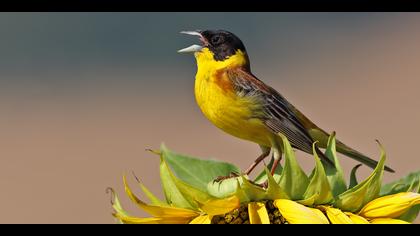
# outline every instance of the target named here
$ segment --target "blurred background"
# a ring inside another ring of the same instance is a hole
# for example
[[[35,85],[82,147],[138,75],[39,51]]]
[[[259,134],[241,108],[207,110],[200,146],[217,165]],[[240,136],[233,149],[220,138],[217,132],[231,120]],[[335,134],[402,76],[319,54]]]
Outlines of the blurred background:
[[[420,162],[418,151],[420,127],[420,40],[420,13],[0,13],[0,201],[3,207],[0,216],[0,223],[112,223],[110,196],[105,193],[106,187],[114,187],[119,194],[124,206],[135,215],[142,216],[146,215],[130,204],[122,189],[122,174],[134,172],[152,191],[162,196],[158,171],[158,157],[145,151],[146,148],[158,149],[162,142],[175,151],[195,156],[230,161],[244,169],[260,154],[258,146],[223,133],[206,120],[195,103],[193,90],[196,67],[193,56],[176,54],[176,50],[198,42],[196,38],[178,34],[182,30],[207,29],[224,29],[234,32],[244,41],[251,59],[254,74],[275,88],[317,124],[328,131],[336,131],[339,139],[375,159],[379,159],[379,150],[374,140],[379,139],[385,147],[388,155],[387,164],[397,170],[395,174],[385,173],[385,182],[395,180],[413,171],[419,170]],[[299,151],[298,159],[308,172],[313,165],[313,159]],[[343,157],[342,162],[347,176],[356,162]],[[359,169],[359,179],[366,177],[372,171],[365,167]]]

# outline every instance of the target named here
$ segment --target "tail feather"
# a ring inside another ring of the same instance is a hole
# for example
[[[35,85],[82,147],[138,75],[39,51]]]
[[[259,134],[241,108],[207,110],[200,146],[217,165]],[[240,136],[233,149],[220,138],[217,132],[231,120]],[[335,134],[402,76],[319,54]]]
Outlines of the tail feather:
[[[349,147],[343,143],[338,140],[336,140],[336,151],[349,157],[368,166],[373,169],[377,166],[378,162],[355,150]],[[322,148],[326,148],[328,140],[329,134],[321,129],[317,127],[313,124],[311,124],[312,126],[309,130],[311,137],[315,140],[319,141],[319,146]],[[385,165],[384,170],[393,173],[396,172],[391,168]]]
[[[306,129],[307,129],[313,140],[319,141],[319,147],[326,148],[327,146],[328,139],[330,135],[326,132],[317,126],[302,113],[294,107],[292,107],[295,113]],[[378,162],[355,150],[351,148],[337,140],[336,141],[336,148],[337,152],[341,153],[372,168],[374,169],[377,166]],[[395,171],[386,165],[383,169],[389,172],[394,173]],[[317,153],[321,156],[324,154],[320,154],[317,150]],[[322,160],[325,158],[321,158]]]
[[[378,162],[351,148],[337,140],[336,144],[336,148],[337,152],[341,153],[349,157],[366,165],[372,168],[373,169],[377,166]],[[385,170],[389,172],[394,173],[395,171],[391,168],[387,166],[385,166],[384,169]]]

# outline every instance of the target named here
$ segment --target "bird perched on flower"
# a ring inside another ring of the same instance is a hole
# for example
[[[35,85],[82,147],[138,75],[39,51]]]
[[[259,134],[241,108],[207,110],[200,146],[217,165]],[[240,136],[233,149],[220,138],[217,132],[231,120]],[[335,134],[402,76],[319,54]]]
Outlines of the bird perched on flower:
[[[307,153],[312,154],[312,144],[317,140],[319,148],[326,148],[329,134],[317,126],[283,97],[280,93],[260,80],[251,73],[250,61],[244,45],[240,39],[232,33],[224,30],[199,30],[195,31],[184,31],[180,33],[198,36],[202,45],[195,45],[179,50],[180,53],[194,53],[197,63],[197,71],[195,83],[195,96],[198,104],[204,114],[215,126],[232,135],[256,143],[261,147],[262,153],[244,173],[249,174],[257,165],[273,151],[274,162],[270,172],[274,173],[282,155],[282,140],[279,136],[279,132],[288,138],[293,147]],[[379,163],[337,140],[337,151],[362,163],[373,168]],[[331,165],[331,161],[316,147],[316,152],[324,163]],[[394,172],[390,167],[384,167],[387,171]]]

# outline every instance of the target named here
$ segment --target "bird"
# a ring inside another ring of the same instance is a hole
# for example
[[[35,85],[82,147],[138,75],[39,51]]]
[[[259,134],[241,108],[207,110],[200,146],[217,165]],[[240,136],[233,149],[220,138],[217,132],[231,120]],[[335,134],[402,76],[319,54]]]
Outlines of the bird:
[[[200,44],[195,44],[177,51],[181,53],[194,53],[197,65],[194,88],[196,101],[205,117],[212,122],[215,126],[229,134],[238,138],[256,143],[261,149],[261,153],[243,174],[249,175],[259,163],[272,153],[273,164],[269,173],[274,174],[282,157],[283,149],[283,142],[279,133],[283,134],[289,141],[293,148],[313,155],[313,145],[316,141],[315,150],[323,163],[334,167],[334,163],[318,148],[326,148],[330,134],[317,126],[277,91],[256,77],[251,71],[250,60],[246,49],[242,41],[234,34],[225,30],[196,30],[192,31],[181,31],[180,33],[199,37]],[[336,139],[336,151],[345,155],[372,168],[376,167],[378,162]],[[385,170],[389,172],[396,172],[386,165]]]

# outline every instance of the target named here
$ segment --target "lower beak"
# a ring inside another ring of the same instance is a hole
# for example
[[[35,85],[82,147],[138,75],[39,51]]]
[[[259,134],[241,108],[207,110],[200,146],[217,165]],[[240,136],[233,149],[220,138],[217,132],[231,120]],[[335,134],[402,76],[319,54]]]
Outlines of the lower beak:
[[[188,47],[181,49],[176,52],[181,53],[193,53],[201,51],[203,48],[203,46],[197,45],[195,44]],[[179,33],[190,35],[200,36],[198,37],[202,38],[200,31],[196,30],[198,31],[182,31]]]
[[[188,47],[181,49],[176,52],[180,53],[192,53],[200,51],[204,48],[203,47],[199,45],[193,44],[195,45],[192,45]]]

